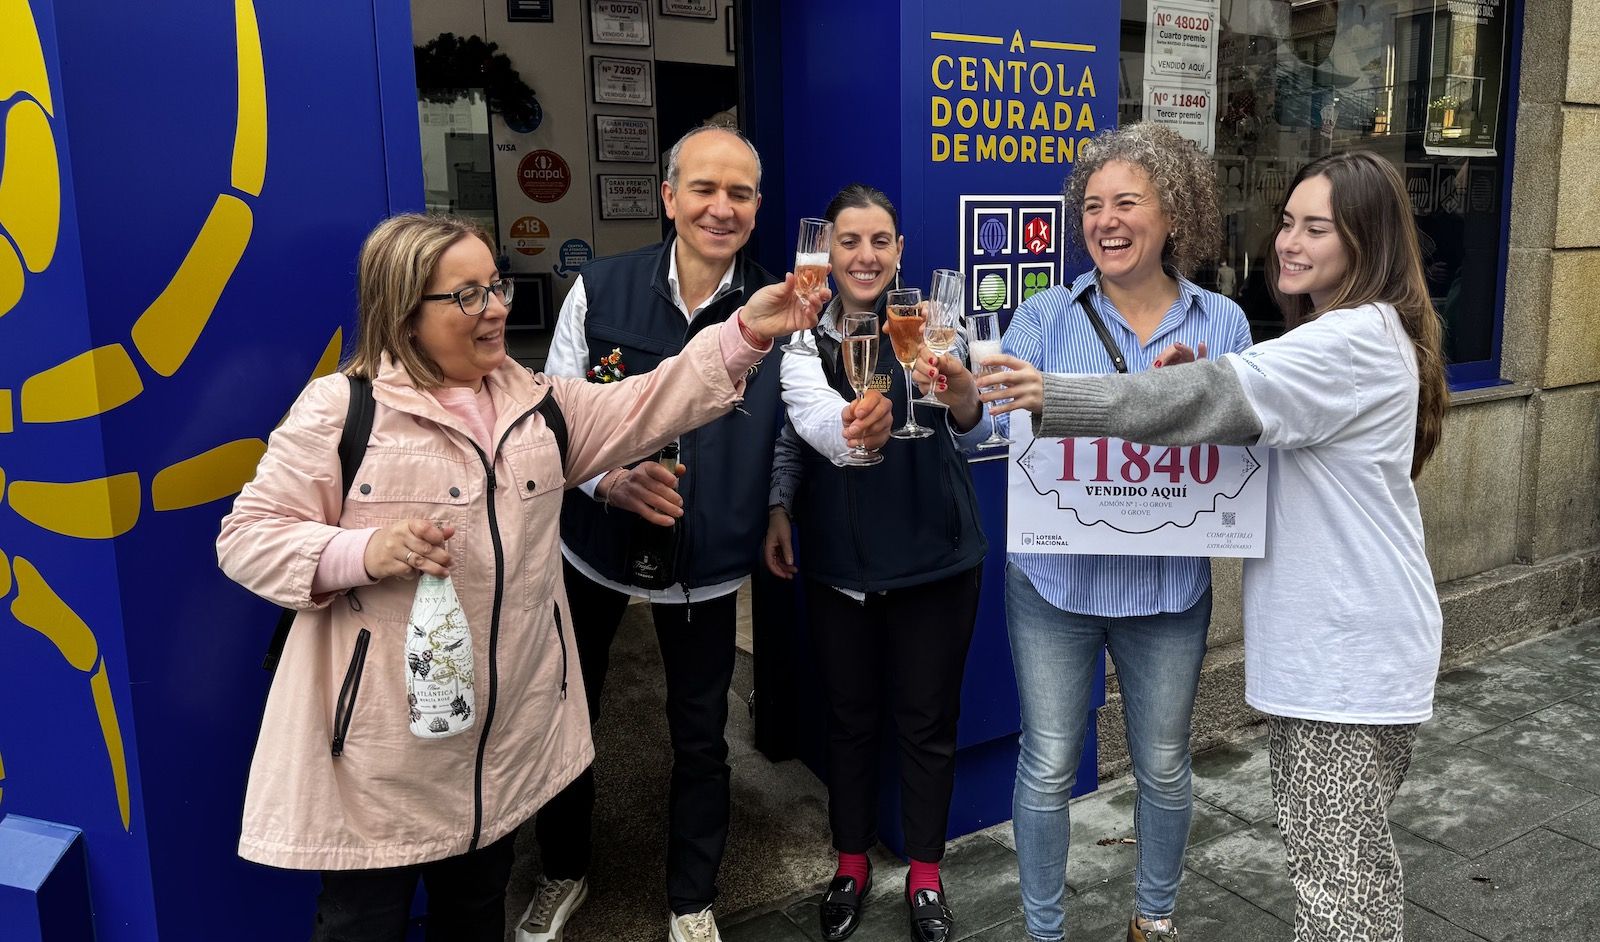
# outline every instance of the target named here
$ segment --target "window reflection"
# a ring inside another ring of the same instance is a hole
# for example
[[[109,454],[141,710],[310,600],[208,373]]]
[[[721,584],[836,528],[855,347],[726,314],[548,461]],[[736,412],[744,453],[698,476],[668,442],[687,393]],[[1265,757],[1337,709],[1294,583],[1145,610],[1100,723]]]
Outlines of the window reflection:
[[[464,90],[452,100],[427,100],[442,97],[436,91],[418,101],[426,209],[431,212],[446,212],[474,219],[489,233],[497,233],[493,155],[487,104],[481,90]]]
[[[1422,238],[1429,286],[1447,327],[1446,353],[1453,364],[1492,360],[1499,303],[1506,134],[1505,36],[1511,0],[1220,0],[1214,140],[1225,235],[1223,259],[1197,277],[1202,284],[1235,297],[1245,309],[1259,340],[1281,333],[1282,324],[1264,281],[1263,253],[1271,249],[1277,203],[1299,166],[1322,155],[1357,148],[1372,150],[1390,159],[1404,175]],[[1143,119],[1147,1],[1124,0],[1119,122]]]

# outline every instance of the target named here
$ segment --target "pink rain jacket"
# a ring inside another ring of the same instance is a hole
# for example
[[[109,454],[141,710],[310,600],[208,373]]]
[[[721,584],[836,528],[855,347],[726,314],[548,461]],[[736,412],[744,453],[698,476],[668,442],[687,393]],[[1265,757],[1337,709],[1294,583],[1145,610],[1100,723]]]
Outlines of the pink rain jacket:
[[[249,777],[240,844],[241,857],[295,870],[385,868],[437,860],[490,844],[523,823],[588,765],[594,755],[561,572],[558,525],[563,489],[657,450],[666,440],[729,411],[743,387],[730,381],[715,329],[700,332],[680,355],[627,382],[601,385],[531,374],[510,360],[488,378],[497,412],[493,452],[482,456],[461,421],[414,387],[405,371],[385,358],[373,385],[376,406],[370,443],[349,495],[342,494],[337,449],[350,393],[343,374],[320,378],[305,388],[222,525],[217,556],[228,577],[278,605],[300,609],[273,680]],[[473,636],[477,717],[473,728],[445,740],[422,740],[409,731],[404,642],[416,582],[393,579],[328,597],[309,594],[320,554],[339,529],[384,526],[407,517],[437,520],[454,527],[452,576]],[[545,395],[555,395],[568,424],[570,453],[563,472],[556,441],[535,408]],[[332,740],[343,729],[342,754],[333,756]]]

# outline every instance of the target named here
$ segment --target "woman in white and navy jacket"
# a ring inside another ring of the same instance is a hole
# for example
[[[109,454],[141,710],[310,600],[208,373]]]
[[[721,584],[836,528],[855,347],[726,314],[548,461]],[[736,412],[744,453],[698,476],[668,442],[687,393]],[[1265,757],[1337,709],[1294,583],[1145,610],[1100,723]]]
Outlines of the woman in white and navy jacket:
[[[838,870],[821,907],[822,938],[835,942],[854,932],[871,875],[866,852],[876,841],[881,715],[887,709],[896,728],[905,850],[910,859],[906,896],[912,939],[939,942],[955,937],[939,871],[953,786],[961,684],[978,605],[982,562],[987,548],[963,451],[988,436],[990,426],[974,396],[934,422],[934,434],[920,439],[887,439],[881,464],[845,468],[841,406],[855,398],[843,372],[838,327],[843,313],[874,312],[884,319],[884,295],[896,279],[903,243],[894,206],[879,189],[855,183],[837,194],[824,215],[835,224],[830,258],[837,294],[814,331],[820,357],[786,357],[781,372],[789,421],[775,455],[773,508],[767,543],[768,568],[784,579],[794,575],[788,530],[791,513],[803,536],[807,613],[827,702],[827,780],[833,841],[839,856]],[[905,422],[908,395],[887,336],[880,344],[873,387],[890,400],[896,427]],[[870,391],[857,406],[879,395]]]

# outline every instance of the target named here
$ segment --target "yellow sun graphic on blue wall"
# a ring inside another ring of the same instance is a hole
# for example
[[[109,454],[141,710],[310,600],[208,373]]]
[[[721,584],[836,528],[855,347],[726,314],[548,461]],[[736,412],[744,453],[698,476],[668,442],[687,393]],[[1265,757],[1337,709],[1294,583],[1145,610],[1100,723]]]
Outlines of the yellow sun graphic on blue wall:
[[[126,338],[88,349],[25,377],[0,374],[0,434],[27,438],[30,427],[85,421],[115,421],[115,411],[145,392],[140,367],[164,379],[176,375],[205,329],[221,295],[250,244],[253,225],[252,201],[261,195],[267,172],[267,114],[266,79],[254,4],[248,0],[234,0],[237,95],[229,188],[218,194],[182,260],[159,293],[131,323]],[[51,316],[48,306],[30,304],[29,281],[57,261],[63,209],[63,181],[51,77],[35,17],[25,0],[0,0],[0,297],[0,335],[10,319]],[[232,440],[153,472],[132,469],[73,480],[34,480],[24,469],[0,468],[0,509],[64,539],[107,541],[134,529],[144,509],[168,511],[198,506],[236,492],[251,475],[266,446],[262,439]],[[67,663],[85,676],[110,769],[110,783],[124,829],[131,828],[128,764],[120,721],[96,632],[50,584],[71,574],[41,572],[23,548],[0,545],[0,598],[17,622],[47,637]],[[342,337],[335,330],[313,375],[324,375],[335,368]],[[8,770],[15,781],[26,771],[0,765],[0,802]],[[12,453],[27,456],[27,446]]]

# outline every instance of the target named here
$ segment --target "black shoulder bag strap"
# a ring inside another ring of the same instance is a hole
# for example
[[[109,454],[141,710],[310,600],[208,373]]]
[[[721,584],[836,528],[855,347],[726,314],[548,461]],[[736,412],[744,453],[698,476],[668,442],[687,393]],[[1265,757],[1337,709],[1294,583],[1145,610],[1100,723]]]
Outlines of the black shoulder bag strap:
[[[368,445],[374,417],[375,405],[370,379],[347,375],[350,391],[350,399],[337,453],[340,461],[342,482],[341,499],[349,492]],[[263,662],[264,670],[274,671],[284,649],[289,632],[297,613],[295,609],[283,609]]]
[[[1089,300],[1090,290],[1086,290],[1079,295],[1078,302],[1083,309],[1118,373],[1127,373],[1128,371],[1125,358],[1097,311]]]
[[[568,465],[568,432],[562,411],[554,396],[553,386],[535,409],[544,419],[546,424],[556,439],[563,471],[564,473]]]

